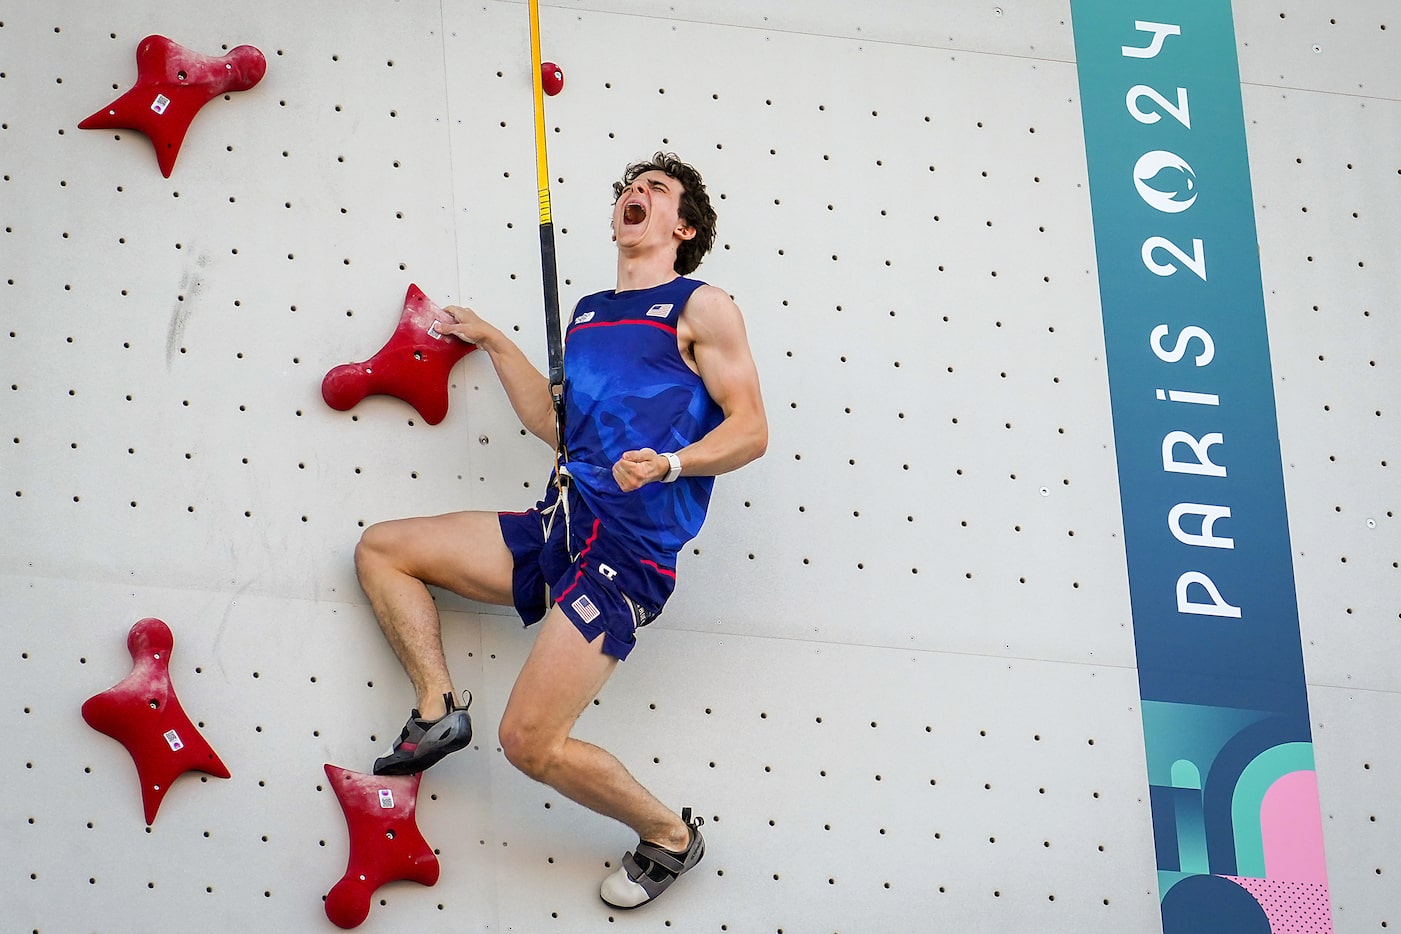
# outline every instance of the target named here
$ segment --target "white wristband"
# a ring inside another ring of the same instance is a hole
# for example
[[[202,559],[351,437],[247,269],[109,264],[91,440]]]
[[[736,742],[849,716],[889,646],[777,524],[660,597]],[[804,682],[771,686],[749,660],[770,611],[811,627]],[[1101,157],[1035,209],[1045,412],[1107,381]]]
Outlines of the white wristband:
[[[681,470],[681,462],[679,457],[676,453],[666,452],[661,455],[667,459],[670,466],[668,471],[662,479],[662,482],[669,483],[673,482],[680,476]]]

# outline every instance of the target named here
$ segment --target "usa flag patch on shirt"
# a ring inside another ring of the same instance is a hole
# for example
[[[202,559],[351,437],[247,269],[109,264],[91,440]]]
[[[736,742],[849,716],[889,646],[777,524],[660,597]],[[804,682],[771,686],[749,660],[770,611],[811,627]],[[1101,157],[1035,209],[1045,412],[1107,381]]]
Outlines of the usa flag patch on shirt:
[[[578,613],[583,622],[590,623],[594,621],[601,613],[598,609],[586,595],[582,595],[571,603],[572,608]]]
[[[665,317],[669,316],[673,309],[674,305],[669,302],[664,304],[658,304],[653,306],[646,312],[646,316],[653,317]]]

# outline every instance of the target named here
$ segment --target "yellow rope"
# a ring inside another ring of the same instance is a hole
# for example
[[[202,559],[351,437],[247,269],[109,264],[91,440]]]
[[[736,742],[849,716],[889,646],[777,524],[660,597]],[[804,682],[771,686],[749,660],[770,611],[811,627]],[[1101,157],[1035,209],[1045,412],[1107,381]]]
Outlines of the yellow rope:
[[[541,68],[541,55],[538,0],[529,0],[529,9],[531,33],[532,74],[536,139],[537,182],[541,225],[551,223],[551,212],[545,130],[543,80]]]

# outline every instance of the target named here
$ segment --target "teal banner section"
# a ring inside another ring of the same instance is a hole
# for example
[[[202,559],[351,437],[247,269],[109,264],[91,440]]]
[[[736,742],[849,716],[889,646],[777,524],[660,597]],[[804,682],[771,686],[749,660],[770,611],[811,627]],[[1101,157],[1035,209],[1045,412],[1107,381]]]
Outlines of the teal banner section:
[[[1168,934],[1252,934],[1293,930],[1332,931],[1319,810],[1232,14],[1229,0],[1071,0],[1147,757],[1164,932]]]

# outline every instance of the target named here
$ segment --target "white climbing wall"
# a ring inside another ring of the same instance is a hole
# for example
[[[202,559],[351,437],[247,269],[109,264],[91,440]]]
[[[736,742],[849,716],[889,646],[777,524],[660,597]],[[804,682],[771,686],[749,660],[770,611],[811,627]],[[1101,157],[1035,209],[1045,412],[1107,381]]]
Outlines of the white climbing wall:
[[[417,820],[443,866],[435,888],[397,882],[378,891],[364,931],[1009,932],[1158,930],[1157,890],[1068,2],[573,2],[542,6],[543,55],[563,66],[566,90],[546,104],[562,304],[613,283],[609,185],[627,162],[670,148],[702,169],[721,217],[717,247],[697,274],[728,289],[745,311],[772,423],[768,456],[719,483],[709,525],[680,565],[680,592],[579,725],[669,802],[704,815],[710,854],[667,900],[631,914],[607,909],[594,893],[632,837],[513,772],[495,745],[495,724],[531,637],[508,612],[441,595],[455,676],[476,694],[477,743],[424,775]],[[372,355],[392,333],[409,282],[440,303],[472,303],[544,364],[526,4],[503,0],[142,5],[65,0],[0,6],[0,725],[4,728],[0,917],[7,932],[330,930],[321,899],[346,869],[347,833],[322,764],[365,770],[397,732],[412,698],[355,582],[350,555],[363,526],[385,518],[467,508],[525,508],[542,490],[549,452],[518,429],[486,360],[471,355],[452,371],[449,416],[437,427],[389,397],[332,412],[318,393],[328,368]],[[1401,714],[1401,483],[1397,242],[1401,239],[1401,20],[1383,0],[1279,1],[1234,8],[1336,930],[1359,933],[1401,924],[1397,722]],[[178,779],[148,829],[129,755],[81,721],[79,706],[129,673],[126,631],[147,615],[171,625],[174,688],[234,777]],[[140,134],[75,128],[135,82],[135,45],[154,32],[208,55],[251,43],[268,57],[263,83],[205,106],[166,180]]]
[[[1401,228],[1401,72],[1393,64],[1401,39],[1395,8],[1385,3],[1312,4],[1288,0],[1265,7],[1235,3],[1247,130],[1296,575],[1335,927],[1340,932],[1387,930],[1401,925],[1401,894],[1395,878],[1401,864],[1401,807],[1390,790],[1401,778],[1401,756],[1388,738],[1401,718],[1401,674],[1391,661],[1401,653],[1401,315],[1396,298],[1401,289],[1395,246]]]

